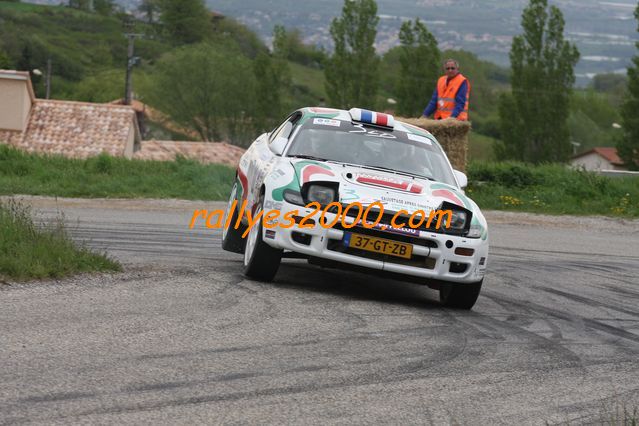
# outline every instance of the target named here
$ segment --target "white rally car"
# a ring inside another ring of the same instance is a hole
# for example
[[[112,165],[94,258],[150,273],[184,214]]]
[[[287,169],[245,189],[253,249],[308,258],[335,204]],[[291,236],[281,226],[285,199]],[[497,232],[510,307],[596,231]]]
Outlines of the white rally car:
[[[441,302],[446,306],[471,309],[479,295],[487,265],[488,247],[487,223],[478,206],[463,193],[468,180],[463,173],[454,170],[437,140],[426,130],[396,120],[390,115],[354,108],[349,111],[310,107],[297,110],[272,132],[259,136],[241,158],[226,213],[232,225],[224,228],[222,246],[226,250],[244,254],[244,274],[251,278],[268,281],[274,278],[283,257],[306,258],[310,263],[327,267],[341,267],[423,284],[439,290]],[[439,210],[450,211],[443,223],[420,221],[420,215],[428,216]],[[364,209],[369,211],[365,217],[361,214]]]

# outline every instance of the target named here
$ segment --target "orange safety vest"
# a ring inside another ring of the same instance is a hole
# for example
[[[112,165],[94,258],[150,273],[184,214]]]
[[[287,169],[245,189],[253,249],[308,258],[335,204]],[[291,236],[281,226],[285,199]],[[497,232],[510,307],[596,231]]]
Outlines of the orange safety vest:
[[[464,80],[467,82],[467,92],[465,105],[463,111],[458,115],[457,120],[468,121],[469,98],[470,94],[470,82],[461,73],[456,76],[447,84],[447,76],[440,77],[437,84],[437,91],[438,93],[437,108],[433,118],[438,119],[445,119],[450,117],[455,107],[455,97]]]

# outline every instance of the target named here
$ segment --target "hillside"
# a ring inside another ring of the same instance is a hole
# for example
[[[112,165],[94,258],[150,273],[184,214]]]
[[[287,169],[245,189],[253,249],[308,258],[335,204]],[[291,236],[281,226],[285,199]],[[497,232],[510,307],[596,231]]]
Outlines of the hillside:
[[[152,86],[151,78],[156,71],[158,60],[181,47],[163,34],[159,26],[136,21],[125,26],[122,15],[106,16],[84,12],[66,7],[0,1],[0,67],[32,71],[32,80],[37,97],[45,97],[45,77],[34,70],[45,73],[48,59],[52,60],[51,98],[95,102],[109,102],[123,97],[128,41],[124,33],[132,32],[143,36],[135,39],[135,55],[138,59],[133,72],[133,87],[135,96],[142,97],[142,88]],[[322,70],[290,62],[291,84],[286,95],[286,102],[292,107],[317,104],[320,98],[325,97]],[[249,29],[228,18],[212,29],[214,43],[216,30],[232,39],[244,55],[251,58],[259,51],[268,50]],[[185,135],[174,134],[159,128],[151,123],[150,127],[156,136],[185,138]]]
[[[409,0],[378,0],[380,20],[377,43],[380,53],[398,45],[397,33],[402,21],[418,17],[425,21],[439,42],[442,49],[463,49],[472,52],[482,59],[506,66],[512,36],[520,33],[520,19],[526,0],[505,1],[497,0],[450,0],[444,1],[426,0],[417,2]],[[566,20],[566,35],[577,44],[582,56],[576,70],[579,84],[585,84],[596,73],[624,71],[634,53],[635,25],[632,13],[637,1],[619,0],[604,2],[596,0],[558,0],[552,2],[561,8]],[[239,19],[266,39],[270,38],[274,23],[301,29],[306,41],[330,47],[331,41],[328,29],[332,19],[340,13],[343,0],[324,0],[320,2],[296,2],[294,6],[292,0],[273,0],[266,2],[255,0],[208,0],[209,7]]]
[[[163,33],[160,26],[136,21],[125,29],[121,15],[102,16],[59,6],[49,6],[0,1],[0,67],[5,53],[5,67],[26,70],[45,70],[48,57],[53,61],[52,98],[97,102],[109,102],[123,97],[127,41],[124,31],[131,31],[144,36],[136,39],[135,55],[139,58],[133,72],[134,96],[152,106],[154,101],[143,96],[153,87],[159,64],[181,47]],[[493,159],[492,147],[500,137],[500,125],[497,107],[500,94],[509,90],[509,70],[468,51],[444,50],[442,56],[458,58],[463,72],[472,82],[471,111],[473,130],[470,149],[474,159]],[[625,82],[617,76],[602,76],[600,88],[595,84],[595,90],[578,90],[573,97],[569,122],[572,138],[582,152],[593,146],[613,145],[615,136],[614,124],[620,120],[616,108],[624,92]],[[321,61],[310,60],[319,53],[302,44],[296,46],[298,57],[289,59],[287,63],[291,78],[282,93],[283,109],[289,111],[302,106],[314,105],[327,98]],[[258,52],[267,52],[267,47],[250,28],[261,28],[254,22],[247,26],[227,17],[210,27],[209,41],[218,46],[230,38],[245,60],[248,68]],[[400,73],[397,48],[391,48],[382,57],[377,108],[393,111],[393,107],[386,99],[395,98],[397,83]],[[150,137],[172,139],[189,139],[188,135],[175,133],[159,123],[147,123]],[[43,97],[45,92],[43,77],[32,74],[37,96]],[[271,113],[268,126],[281,119],[282,112]],[[274,9],[285,4],[284,0],[273,0]],[[230,5],[221,0],[215,5],[223,8]],[[290,13],[280,16],[284,22],[291,17]],[[297,23],[303,27],[306,21],[300,18]],[[311,19],[320,19],[320,15],[310,14]],[[440,40],[440,48],[448,43]],[[319,24],[314,30],[322,30]],[[423,99],[424,107],[429,99]],[[255,132],[249,131],[247,138]],[[309,6],[299,6],[303,10]]]

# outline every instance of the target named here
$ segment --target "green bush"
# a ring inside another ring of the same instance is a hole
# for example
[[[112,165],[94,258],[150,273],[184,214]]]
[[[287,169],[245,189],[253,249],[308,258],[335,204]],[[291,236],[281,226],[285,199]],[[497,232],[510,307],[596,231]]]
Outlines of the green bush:
[[[526,211],[557,214],[598,215],[630,217],[639,217],[639,181],[635,178],[611,178],[581,170],[575,170],[559,164],[550,164],[535,166],[523,163],[475,163],[470,164],[468,169],[469,183],[467,194],[476,201],[481,208]]]
[[[540,184],[540,176],[529,166],[523,163],[511,162],[505,162],[503,163],[472,163],[469,169],[469,179],[511,187],[521,187]]]

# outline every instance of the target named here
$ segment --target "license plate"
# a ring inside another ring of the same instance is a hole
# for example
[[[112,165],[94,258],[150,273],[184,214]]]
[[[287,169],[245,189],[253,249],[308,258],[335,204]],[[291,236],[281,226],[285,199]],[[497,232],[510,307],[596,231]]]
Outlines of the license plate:
[[[358,234],[349,233],[345,233],[344,242],[348,247],[379,253],[410,259],[412,254],[412,245],[381,238]]]

